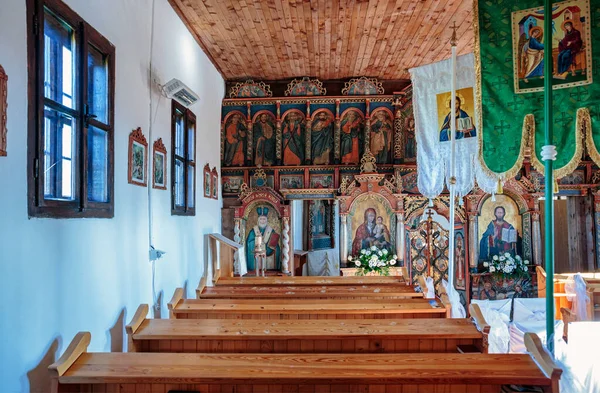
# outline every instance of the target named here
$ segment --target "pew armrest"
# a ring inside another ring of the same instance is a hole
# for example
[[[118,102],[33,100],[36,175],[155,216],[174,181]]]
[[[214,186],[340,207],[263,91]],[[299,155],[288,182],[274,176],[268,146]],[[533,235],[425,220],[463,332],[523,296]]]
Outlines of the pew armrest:
[[[557,366],[550,355],[544,348],[540,339],[535,333],[528,332],[524,334],[524,342],[527,350],[543,372],[544,372],[546,376],[552,380],[552,393],[558,393],[558,382],[562,373],[562,369]]]
[[[570,309],[563,307],[560,308],[563,322],[563,338],[567,343],[568,341],[568,327],[570,322],[574,322],[577,321],[577,315],[570,310]]]
[[[489,334],[491,327],[486,321],[480,308],[478,304],[471,303],[469,307],[469,311],[472,319],[477,329],[481,332],[485,334]]]
[[[201,295],[203,291],[206,286],[206,277],[204,276],[200,279],[198,287],[196,289],[196,298],[199,299],[201,298]]]
[[[427,287],[426,283],[425,278],[423,275],[419,275],[417,278],[417,280],[418,284],[422,291],[424,297],[428,296],[427,295]]]
[[[63,354],[55,363],[51,364],[48,368],[53,377],[60,377],[71,367],[81,354],[86,352],[91,340],[91,334],[88,332],[78,332],[75,336]]]
[[[481,351],[483,353],[488,353],[489,347],[489,335],[491,328],[485,319],[481,310],[478,304],[471,303],[469,307],[469,312],[472,320],[477,330],[481,332],[483,337]]]
[[[177,288],[175,291],[173,296],[168,304],[168,308],[171,314],[172,314],[173,310],[177,307],[178,303],[183,299],[183,288]]]
[[[401,273],[406,285],[410,285],[409,275],[408,274],[408,270],[406,266],[402,266],[404,267],[400,267],[400,269]]]
[[[146,304],[141,304],[136,311],[131,321],[125,328],[128,335],[134,334],[145,319],[147,315],[150,307]]]

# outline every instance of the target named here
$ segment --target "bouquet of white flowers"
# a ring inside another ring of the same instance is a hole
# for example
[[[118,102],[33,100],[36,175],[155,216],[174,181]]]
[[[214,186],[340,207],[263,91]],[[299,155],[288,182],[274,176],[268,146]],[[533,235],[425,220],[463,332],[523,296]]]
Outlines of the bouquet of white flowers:
[[[498,255],[494,255],[490,262],[484,262],[483,264],[491,274],[498,278],[520,278],[528,275],[528,270],[529,260],[524,260],[517,254],[514,258],[510,253],[506,252]]]
[[[358,270],[356,275],[364,276],[371,272],[374,272],[383,276],[390,276],[390,268],[396,265],[398,259],[397,255],[393,255],[386,249],[380,249],[375,246],[361,250],[358,256],[348,256],[348,262],[350,266],[354,265]]]

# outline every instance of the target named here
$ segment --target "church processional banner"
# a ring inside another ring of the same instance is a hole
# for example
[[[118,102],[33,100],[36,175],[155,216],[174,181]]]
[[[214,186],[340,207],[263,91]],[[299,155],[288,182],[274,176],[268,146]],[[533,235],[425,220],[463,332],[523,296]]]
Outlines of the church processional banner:
[[[600,144],[600,77],[597,73],[600,62],[600,0],[571,0],[553,3],[552,16],[552,76],[544,75],[544,11],[540,0],[500,0],[490,1],[476,0],[474,13],[476,70],[477,76],[476,103],[482,127],[480,134],[480,160],[487,173],[506,179],[515,175],[521,167],[527,146],[533,146],[532,163],[542,174],[544,169],[540,159],[541,148],[544,144],[544,106],[543,85],[545,76],[553,79],[553,144],[557,146],[558,155],[554,165],[556,177],[563,177],[575,169],[582,158],[584,139],[593,162],[600,165],[600,155],[597,149]]]
[[[456,118],[456,191],[458,196],[463,196],[470,192],[476,178],[480,188],[489,193],[495,192],[495,180],[484,175],[477,161],[479,127],[475,113],[474,93],[475,75],[473,54],[457,57],[456,76],[456,115],[451,117],[451,59],[415,68],[410,70],[413,87],[413,101],[417,146],[418,189],[426,197],[435,198],[443,191],[450,168],[450,138],[451,118]]]

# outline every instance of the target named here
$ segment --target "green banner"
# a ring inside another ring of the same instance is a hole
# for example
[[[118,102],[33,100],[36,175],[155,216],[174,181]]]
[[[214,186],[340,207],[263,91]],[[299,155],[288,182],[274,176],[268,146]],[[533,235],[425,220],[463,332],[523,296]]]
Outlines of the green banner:
[[[476,102],[481,125],[480,140],[480,160],[486,170],[497,176],[507,178],[514,176],[520,170],[527,147],[534,147],[531,158],[535,168],[543,173],[543,166],[540,162],[540,152],[544,142],[544,98],[543,94],[544,74],[544,25],[543,0],[476,0],[474,16],[475,22],[475,62],[477,85]],[[591,158],[600,166],[600,157],[595,146],[600,146],[600,134],[597,130],[600,119],[600,76],[598,72],[600,65],[600,0],[569,0],[553,4],[552,54],[553,102],[553,144],[557,147],[558,155],[554,165],[556,177],[562,177],[575,170],[582,157],[585,139]]]

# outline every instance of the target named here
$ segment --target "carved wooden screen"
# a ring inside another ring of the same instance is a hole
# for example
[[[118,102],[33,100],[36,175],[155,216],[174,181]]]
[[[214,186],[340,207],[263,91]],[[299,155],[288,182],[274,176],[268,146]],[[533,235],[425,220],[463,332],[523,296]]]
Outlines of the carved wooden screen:
[[[449,242],[448,231],[443,228],[440,224],[430,218],[421,222],[415,229],[409,230],[410,258],[410,265],[412,281],[415,285],[419,276],[423,275],[433,277],[435,287],[437,292],[442,279],[448,279],[448,248]]]

